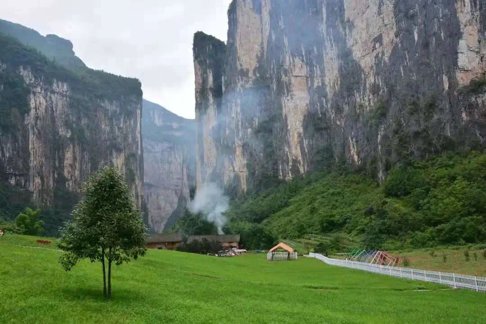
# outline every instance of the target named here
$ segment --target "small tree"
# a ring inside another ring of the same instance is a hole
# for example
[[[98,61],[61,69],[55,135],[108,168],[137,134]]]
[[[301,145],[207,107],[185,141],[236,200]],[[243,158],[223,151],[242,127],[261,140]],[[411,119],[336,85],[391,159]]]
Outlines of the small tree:
[[[30,235],[39,235],[43,233],[44,229],[44,225],[43,221],[39,220],[40,210],[36,209],[27,208],[17,216],[15,222],[18,229],[20,233]]]
[[[112,167],[108,167],[101,170],[85,184],[85,198],[77,205],[72,214],[72,220],[63,228],[59,245],[59,247],[66,252],[60,257],[60,263],[67,272],[81,259],[87,258],[92,262],[100,261],[102,265],[103,281],[103,293],[106,298],[111,298],[111,277],[112,263],[118,265],[145,254],[145,228],[140,213],[135,208],[125,181],[118,171]]]

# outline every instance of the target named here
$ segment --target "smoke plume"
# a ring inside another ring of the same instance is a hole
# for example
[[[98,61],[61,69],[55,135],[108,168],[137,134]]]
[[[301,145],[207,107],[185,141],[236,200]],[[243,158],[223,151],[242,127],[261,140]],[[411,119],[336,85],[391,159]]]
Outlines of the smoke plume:
[[[192,213],[201,213],[209,221],[215,224],[217,227],[219,234],[223,234],[222,227],[226,224],[227,220],[223,214],[229,207],[229,198],[225,196],[223,190],[214,183],[206,183],[197,190],[194,200],[190,202],[189,208]]]

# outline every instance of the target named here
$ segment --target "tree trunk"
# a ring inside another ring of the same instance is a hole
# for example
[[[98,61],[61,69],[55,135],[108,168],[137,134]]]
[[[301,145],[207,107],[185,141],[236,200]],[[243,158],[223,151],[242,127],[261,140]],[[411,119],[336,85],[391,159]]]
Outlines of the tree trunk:
[[[112,261],[111,252],[111,248],[109,249],[108,266],[108,298],[111,298],[112,293],[111,286],[111,269]]]
[[[103,278],[103,294],[106,299],[107,296],[107,289],[106,278],[105,261],[105,255],[104,248],[102,248],[102,255],[101,260],[102,264]]]

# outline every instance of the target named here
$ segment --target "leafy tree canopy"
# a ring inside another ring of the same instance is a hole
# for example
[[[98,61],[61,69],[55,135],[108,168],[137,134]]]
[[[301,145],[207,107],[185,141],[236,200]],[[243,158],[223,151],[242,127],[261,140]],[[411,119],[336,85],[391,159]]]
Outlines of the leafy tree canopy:
[[[93,262],[98,261],[102,263],[105,297],[111,297],[111,267],[112,263],[119,265],[132,259],[136,259],[145,254],[145,228],[140,213],[136,210],[127,185],[118,171],[112,167],[108,167],[101,170],[88,181],[85,187],[85,198],[74,208],[72,221],[63,228],[59,247],[66,252],[60,257],[60,263],[67,272],[81,259],[86,258]],[[106,275],[105,263],[108,267],[108,274]],[[108,279],[108,288],[105,284]]]
[[[35,209],[27,208],[18,215],[15,222],[18,229],[20,233],[30,235],[39,235],[43,233],[44,229],[44,224],[40,219],[39,221],[40,209]]]

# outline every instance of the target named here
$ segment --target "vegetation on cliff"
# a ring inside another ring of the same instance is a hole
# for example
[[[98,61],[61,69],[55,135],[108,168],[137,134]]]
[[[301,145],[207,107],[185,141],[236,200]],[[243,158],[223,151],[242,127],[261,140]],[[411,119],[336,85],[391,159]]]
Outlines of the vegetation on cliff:
[[[227,232],[239,231],[243,223],[248,227],[257,227],[267,235],[282,239],[297,239],[311,236],[318,237],[340,237],[354,240],[356,246],[372,248],[388,248],[421,247],[442,245],[486,242],[486,154],[473,152],[465,155],[448,153],[422,162],[410,162],[398,165],[393,168],[385,183],[382,186],[366,175],[341,168],[313,174],[280,185],[271,189],[244,197],[233,203],[228,214],[230,221]],[[245,233],[242,233],[242,241],[245,241]]]
[[[135,117],[137,104],[142,100],[141,84],[137,79],[126,78],[90,69],[75,56],[70,42],[53,35],[44,37],[32,30],[19,25],[0,20],[0,116],[0,135],[5,141],[6,145],[12,145],[13,156],[4,156],[4,160],[0,161],[0,221],[12,221],[21,210],[27,206],[42,207],[41,219],[45,222],[46,235],[56,235],[59,227],[69,216],[73,206],[79,200],[79,195],[68,188],[62,172],[58,172],[52,194],[53,198],[49,206],[41,206],[31,200],[33,194],[23,185],[12,185],[10,176],[25,177],[29,169],[27,130],[25,120],[30,109],[29,96],[37,91],[54,92],[54,81],[67,83],[70,117],[64,120],[64,125],[69,131],[69,135],[65,137],[55,135],[57,129],[46,129],[50,139],[49,148],[61,152],[67,143],[78,144],[82,151],[89,152],[90,164],[94,170],[105,159],[104,155],[107,150],[122,150],[117,132],[113,132],[113,138],[98,146],[93,139],[98,137],[99,125],[90,118],[97,118],[99,111],[112,103],[119,108],[119,112],[131,119]],[[133,170],[138,160],[131,154],[127,162],[127,180],[134,182],[135,178]],[[27,82],[30,72],[34,78],[33,83]],[[8,159],[17,161],[13,169]],[[83,124],[83,118],[92,121]],[[33,88],[39,86],[41,90]]]

